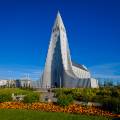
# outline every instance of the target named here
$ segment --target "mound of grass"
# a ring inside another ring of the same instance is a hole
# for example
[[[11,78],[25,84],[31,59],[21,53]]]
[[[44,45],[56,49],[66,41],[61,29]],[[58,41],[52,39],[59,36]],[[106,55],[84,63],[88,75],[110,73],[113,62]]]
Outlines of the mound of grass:
[[[28,94],[24,97],[23,103],[24,102],[25,103],[29,103],[38,102],[39,101],[39,97],[38,94],[32,93]]]
[[[25,102],[28,103],[26,102],[30,103],[34,102],[39,101],[39,93],[34,92],[31,90],[25,90],[18,88],[0,88],[0,102],[5,102],[12,101],[12,93],[14,93],[16,95],[25,95],[25,99],[26,97]]]

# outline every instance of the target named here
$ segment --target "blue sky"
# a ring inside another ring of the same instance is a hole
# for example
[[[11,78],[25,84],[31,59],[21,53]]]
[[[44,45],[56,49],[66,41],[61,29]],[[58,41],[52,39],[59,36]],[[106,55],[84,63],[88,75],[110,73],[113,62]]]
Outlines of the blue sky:
[[[68,38],[71,54],[72,60],[78,63],[86,65],[90,70],[94,76],[111,76],[117,78],[120,76],[120,6],[120,1],[118,0],[58,0],[0,0],[0,79],[9,78],[9,71],[14,71],[14,77],[17,78],[22,76],[27,73],[30,73],[30,76],[35,79],[39,78],[40,74],[43,69],[47,52],[49,41],[50,40],[51,30],[55,20],[58,9],[59,10],[63,19],[67,32]]]

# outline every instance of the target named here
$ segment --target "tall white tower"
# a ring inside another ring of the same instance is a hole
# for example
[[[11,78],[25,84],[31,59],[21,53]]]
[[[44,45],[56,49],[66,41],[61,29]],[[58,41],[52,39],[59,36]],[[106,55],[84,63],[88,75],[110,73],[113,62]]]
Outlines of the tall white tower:
[[[85,87],[89,87],[91,86],[90,79],[90,75],[87,69],[83,66],[82,65],[76,66],[77,65],[72,63],[70,53],[67,37],[66,30],[63,23],[62,19],[59,12],[58,11],[57,16],[54,25],[52,29],[51,37],[49,47],[47,56],[44,71],[42,77],[42,86],[43,88],[60,87],[82,87],[83,85],[83,83]],[[75,73],[81,72],[82,71],[81,75],[82,74],[84,74],[83,78],[81,79],[79,74],[77,74]],[[87,77],[85,78],[84,76],[86,75]],[[84,80],[86,80],[85,83],[84,82]],[[86,79],[83,79],[84,78]]]

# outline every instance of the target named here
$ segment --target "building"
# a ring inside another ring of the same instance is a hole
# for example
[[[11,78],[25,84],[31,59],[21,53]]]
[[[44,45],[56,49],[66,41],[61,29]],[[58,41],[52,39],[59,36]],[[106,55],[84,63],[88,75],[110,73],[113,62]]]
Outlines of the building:
[[[7,85],[8,81],[6,80],[0,80],[0,87],[5,86]]]
[[[18,79],[16,80],[0,80],[0,87],[15,87],[19,88],[20,87],[32,87],[32,81],[29,79]]]
[[[18,87],[23,87],[28,88],[32,87],[32,81],[28,79],[18,79],[16,80],[15,81],[15,86]]]
[[[41,88],[41,84],[40,80],[33,80],[32,83],[32,87],[36,89],[37,89]]]
[[[47,56],[45,66],[42,77],[42,88],[60,87],[74,88],[79,87],[87,87],[94,88],[98,87],[98,81],[95,79],[91,78],[91,76],[89,70],[83,65],[78,64],[74,63],[71,59],[69,46],[67,38],[66,30],[63,23],[62,19],[59,12],[58,11],[57,17],[54,24],[52,31],[49,47]]]

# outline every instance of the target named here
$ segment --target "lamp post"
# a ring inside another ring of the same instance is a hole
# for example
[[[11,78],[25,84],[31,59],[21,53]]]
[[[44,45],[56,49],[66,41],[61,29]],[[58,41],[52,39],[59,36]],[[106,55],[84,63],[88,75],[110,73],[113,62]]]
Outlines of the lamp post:
[[[61,75],[60,77],[60,89],[61,87]]]

